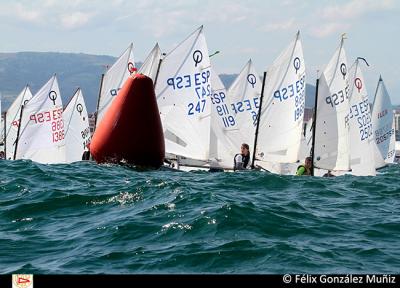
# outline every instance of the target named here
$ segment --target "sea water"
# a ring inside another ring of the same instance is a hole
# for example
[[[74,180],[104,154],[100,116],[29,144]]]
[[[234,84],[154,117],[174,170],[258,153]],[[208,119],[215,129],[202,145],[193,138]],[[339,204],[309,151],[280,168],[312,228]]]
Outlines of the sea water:
[[[44,165],[21,160],[0,162],[0,273],[67,274],[212,273],[249,273],[253,274],[290,273],[398,273],[400,269],[400,165],[392,165],[380,171],[376,177],[364,177],[344,176],[332,178],[281,176],[264,172],[236,173],[181,172],[165,170],[141,171],[119,165],[100,165],[90,162],[83,162],[67,165]]]

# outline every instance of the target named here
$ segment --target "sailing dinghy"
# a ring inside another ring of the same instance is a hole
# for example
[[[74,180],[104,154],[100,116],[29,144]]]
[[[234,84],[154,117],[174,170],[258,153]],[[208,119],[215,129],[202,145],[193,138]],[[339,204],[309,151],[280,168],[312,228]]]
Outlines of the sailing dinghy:
[[[133,44],[131,43],[130,45],[116,61],[106,72],[102,77],[101,81],[95,121],[96,127],[98,126],[117,95],[122,86],[125,82],[129,75],[136,71],[133,53]]]
[[[209,150],[210,138],[211,104],[209,100],[211,93],[211,71],[210,62],[206,40],[201,26],[163,58],[157,70],[159,71],[156,77],[155,89],[165,136],[165,146],[168,159],[174,161],[179,166],[202,167],[210,162]]]
[[[81,88],[78,88],[63,112],[65,128],[65,135],[66,155],[65,159],[66,163],[70,163],[83,160],[83,156],[84,152],[88,150],[88,145],[90,142],[90,132],[88,115],[85,103],[82,92]]]
[[[321,76],[317,81],[316,95],[314,117],[314,123],[311,158],[313,158],[314,176],[321,176],[328,170],[335,171],[342,174],[350,172],[350,148],[349,141],[350,137],[349,128],[349,111],[350,107],[349,100],[349,80],[348,69],[344,44],[344,37],[342,36],[341,42]]]
[[[300,37],[300,32],[298,32],[295,38],[283,52],[279,56],[264,75],[261,99],[254,146],[255,147],[252,166],[278,174],[294,174],[296,168],[303,159],[300,159],[301,143],[303,127],[303,118],[305,102],[306,77],[305,70],[305,65]]]
[[[4,126],[5,132],[5,151],[6,159],[13,159],[14,154],[18,128],[20,124],[20,114],[22,105],[24,105],[32,98],[32,94],[28,85],[26,85],[13,102],[9,108],[6,113]]]
[[[64,163],[65,159],[65,132],[64,127],[62,102],[56,75],[54,75],[26,104],[22,106],[20,116],[21,122],[18,128],[16,143],[15,148],[14,159],[29,159],[38,163],[51,164]]]
[[[230,103],[230,108],[234,114],[237,122],[236,127],[240,131],[240,136],[238,137],[237,133],[228,133],[227,135],[234,144],[236,150],[240,150],[241,144],[245,143],[249,144],[251,150],[254,143],[256,125],[257,123],[257,115],[260,105],[261,83],[261,79],[258,74],[251,59],[250,59],[243,68],[229,88],[227,93],[227,97]]]
[[[395,154],[395,128],[393,108],[390,98],[382,77],[379,78],[372,110],[372,127],[375,146],[375,162],[377,170],[389,164],[394,162]]]
[[[230,109],[231,104],[228,98],[226,89],[220,78],[213,68],[211,70],[211,94],[210,98],[211,102],[211,118],[210,141],[210,155],[209,153],[210,161],[209,167],[214,171],[233,170],[233,159],[240,149],[240,145],[236,147],[236,142],[231,140],[243,139],[238,128],[238,124],[235,113]]]
[[[350,90],[349,95],[350,107],[348,119],[350,127],[350,160],[351,174],[357,176],[376,176],[374,153],[372,126],[372,121],[369,102],[364,78],[361,69],[360,60],[366,60],[362,58],[357,58],[355,62],[350,69],[349,73],[350,83]]]

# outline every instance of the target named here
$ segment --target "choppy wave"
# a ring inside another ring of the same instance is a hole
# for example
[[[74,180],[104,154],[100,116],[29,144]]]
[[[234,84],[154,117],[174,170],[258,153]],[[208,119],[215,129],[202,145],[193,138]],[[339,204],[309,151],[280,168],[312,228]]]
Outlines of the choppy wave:
[[[400,167],[395,165],[385,168],[375,177],[355,177],[317,178],[274,175],[262,172],[240,173],[177,172],[169,171],[139,171],[126,167],[81,162],[69,165],[43,165],[27,161],[0,161],[0,266],[0,273],[92,273],[120,274],[125,273],[355,273],[398,273],[400,266]]]

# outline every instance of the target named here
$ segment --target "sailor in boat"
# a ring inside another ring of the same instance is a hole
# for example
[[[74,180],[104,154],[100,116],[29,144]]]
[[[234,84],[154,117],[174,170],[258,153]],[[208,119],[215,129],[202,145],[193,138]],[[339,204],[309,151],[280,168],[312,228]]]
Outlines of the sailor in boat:
[[[82,155],[82,160],[90,160],[90,144],[91,143],[87,144],[84,151]]]
[[[327,173],[324,174],[323,177],[337,177],[331,173],[331,170],[328,170]]]
[[[0,160],[1,160],[5,159],[5,155],[4,151],[0,151]]]
[[[245,143],[244,142],[241,146],[241,153],[236,154],[234,158],[234,171],[239,170],[246,170],[250,161],[250,156],[249,145]]]
[[[305,164],[303,165],[298,166],[296,174],[298,176],[303,176],[308,175],[306,176],[311,176],[312,161],[311,157],[306,157],[305,162]]]

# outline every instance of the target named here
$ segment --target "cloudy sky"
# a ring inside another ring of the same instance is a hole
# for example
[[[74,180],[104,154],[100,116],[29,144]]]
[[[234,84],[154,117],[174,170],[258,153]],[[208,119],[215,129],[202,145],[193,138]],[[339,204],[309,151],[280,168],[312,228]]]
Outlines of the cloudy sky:
[[[307,82],[314,83],[317,69],[323,69],[337,47],[342,33],[347,33],[346,50],[349,63],[359,56],[366,58],[371,66],[364,69],[371,101],[375,90],[376,83],[381,72],[394,104],[400,104],[400,1],[390,0],[369,0],[319,1],[273,0],[134,0],[70,0],[66,1],[52,0],[20,0],[12,1],[0,0],[0,52],[43,51],[74,52],[118,56],[126,49],[130,42],[134,43],[136,60],[143,60],[157,41],[165,53],[169,51],[200,25],[204,25],[208,46],[211,53],[217,50],[222,51],[212,59],[218,73],[238,73],[249,58],[253,60],[260,75],[288,44],[300,29],[308,74]]]

